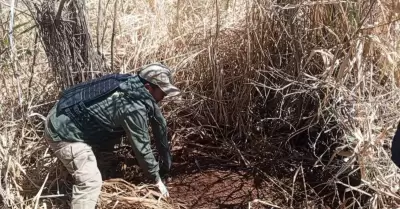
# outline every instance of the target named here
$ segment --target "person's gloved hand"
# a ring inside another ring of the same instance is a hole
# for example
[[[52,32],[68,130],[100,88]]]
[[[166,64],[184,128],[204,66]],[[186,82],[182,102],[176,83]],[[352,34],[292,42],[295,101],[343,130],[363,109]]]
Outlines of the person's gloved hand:
[[[156,184],[160,192],[161,192],[162,196],[167,197],[169,197],[169,193],[166,187],[162,181],[161,178]]]

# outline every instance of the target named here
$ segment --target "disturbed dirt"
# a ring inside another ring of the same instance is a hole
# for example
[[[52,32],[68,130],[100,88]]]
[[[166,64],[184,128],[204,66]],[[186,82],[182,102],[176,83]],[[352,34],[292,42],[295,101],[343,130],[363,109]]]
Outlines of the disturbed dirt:
[[[172,166],[172,170],[166,180],[166,184],[169,190],[172,201],[179,203],[188,208],[248,208],[250,204],[252,208],[265,208],[260,203],[250,203],[252,201],[256,199],[264,200],[268,198],[267,191],[262,182],[256,177],[254,177],[252,170],[235,165],[231,165],[225,162],[205,156],[194,155],[189,153],[182,153],[182,151],[174,151],[174,161]],[[122,178],[136,184],[146,182],[134,158],[131,154],[128,145],[117,152],[119,157],[115,158],[116,155],[106,151],[96,153],[98,160],[100,169],[104,179],[117,178]]]
[[[200,171],[196,173],[184,175],[175,178],[167,185],[170,189],[171,197],[177,201],[185,204],[189,206],[189,208],[245,208],[248,204],[251,201],[258,198],[265,199],[265,191],[256,188],[253,178],[242,172],[223,171],[213,170],[208,170],[206,171]]]
[[[188,175],[183,175],[176,178],[167,185],[170,189],[171,197],[175,199],[179,202],[187,205],[191,208],[245,208],[249,202],[257,198],[265,198],[265,191],[260,190],[255,187],[253,179],[249,178],[245,174],[233,172],[225,171],[211,170]]]

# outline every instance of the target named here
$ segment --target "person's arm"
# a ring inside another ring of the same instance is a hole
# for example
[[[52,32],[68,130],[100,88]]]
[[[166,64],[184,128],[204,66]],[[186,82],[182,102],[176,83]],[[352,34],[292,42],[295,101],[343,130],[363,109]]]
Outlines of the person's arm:
[[[169,172],[171,167],[171,154],[168,141],[166,121],[161,112],[161,111],[158,106],[155,105],[154,110],[154,115],[150,117],[150,122],[152,127],[152,131],[155,138],[155,143],[161,159],[160,165],[161,175],[165,174]]]
[[[160,178],[159,171],[159,166],[153,154],[151,147],[150,138],[148,132],[148,123],[147,125],[148,118],[146,109],[143,105],[143,107],[137,108],[133,111],[126,113],[124,113],[120,122],[126,133],[128,139],[131,144],[134,153],[142,170],[147,174],[150,179],[155,182],[159,182]]]

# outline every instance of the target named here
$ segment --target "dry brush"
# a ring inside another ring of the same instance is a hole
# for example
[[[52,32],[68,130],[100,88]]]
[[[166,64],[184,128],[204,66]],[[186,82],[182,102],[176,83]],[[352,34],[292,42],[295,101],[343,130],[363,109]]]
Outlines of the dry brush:
[[[142,64],[154,61],[163,61],[175,69],[177,85],[184,91],[180,101],[169,101],[163,106],[172,132],[172,146],[184,146],[187,141],[199,145],[216,158],[228,160],[237,166],[250,168],[265,181],[273,193],[281,195],[273,204],[285,207],[341,206],[379,208],[399,206],[398,170],[390,160],[390,142],[398,121],[398,34],[399,4],[394,1],[277,1],[273,2],[229,0],[201,1],[143,1],[130,2],[86,1],[88,13],[87,25],[93,40],[90,51],[99,52],[115,72],[133,72]],[[54,63],[55,58],[77,63],[90,53],[86,51],[75,58],[45,54],[46,47],[52,47],[51,42],[41,40],[32,15],[21,2],[14,10],[15,23],[13,32],[15,43],[11,44],[9,34],[10,4],[0,2],[0,32],[2,39],[0,43],[0,65],[2,73],[0,111],[1,126],[0,137],[1,180],[0,189],[3,204],[14,208],[57,205],[61,207],[67,202],[61,197],[65,191],[55,188],[68,187],[70,183],[62,168],[50,154],[42,140],[43,117],[63,86],[55,82],[71,77],[66,68],[59,68],[55,75],[47,62]],[[143,198],[139,207],[152,207],[157,204],[147,187],[133,186],[118,180],[119,188],[111,183],[105,184],[102,204],[140,202],[134,197]],[[207,150],[208,146],[220,146],[222,151]],[[75,72],[91,67],[70,68]],[[71,16],[63,16],[64,21],[72,21]],[[118,198],[111,194],[125,192]],[[173,203],[167,204],[163,207],[174,207]]]

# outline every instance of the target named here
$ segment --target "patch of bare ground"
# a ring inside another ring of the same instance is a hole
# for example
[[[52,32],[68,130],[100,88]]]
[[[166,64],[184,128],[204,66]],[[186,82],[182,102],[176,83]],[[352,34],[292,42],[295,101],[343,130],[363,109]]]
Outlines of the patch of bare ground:
[[[173,198],[180,202],[188,204],[192,208],[243,208],[247,206],[249,202],[255,199],[264,199],[268,196],[267,192],[267,188],[257,188],[254,178],[246,172],[227,170],[218,170],[210,169],[212,170],[200,171],[196,173],[186,174],[174,178],[168,185],[171,188],[170,191]]]
[[[199,155],[199,150],[189,149],[173,151],[174,160],[171,171],[168,178],[166,178],[166,184],[169,189],[171,197],[171,201],[186,208],[247,208],[250,202],[252,208],[264,208],[266,202],[263,203],[251,202],[255,200],[266,200],[279,199],[279,195],[269,189],[269,185],[256,175],[253,169],[225,162],[220,159],[214,159],[210,156]],[[118,178],[121,178],[134,185],[139,185],[143,183],[147,183],[134,158],[131,154],[129,146],[123,146],[115,151],[96,151],[99,167],[102,172],[103,178],[106,181]]]

